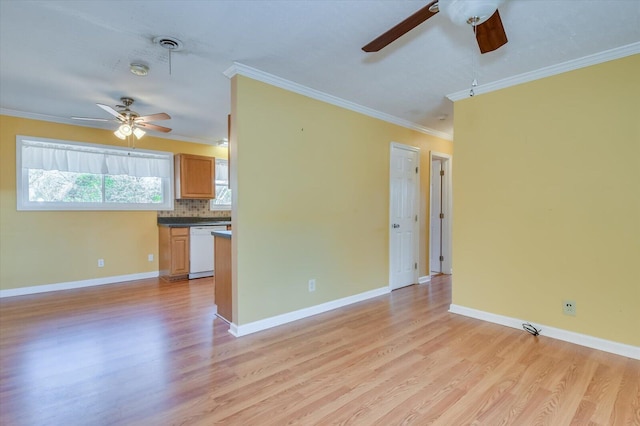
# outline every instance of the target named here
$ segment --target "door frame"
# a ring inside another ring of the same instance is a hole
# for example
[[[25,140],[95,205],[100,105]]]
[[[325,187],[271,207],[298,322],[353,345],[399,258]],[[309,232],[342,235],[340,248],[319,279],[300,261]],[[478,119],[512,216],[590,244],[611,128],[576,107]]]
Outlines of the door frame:
[[[390,290],[394,289],[393,271],[391,267],[393,254],[392,249],[392,229],[393,222],[392,213],[393,207],[392,202],[393,198],[391,194],[391,180],[392,178],[391,173],[392,161],[394,149],[401,149],[415,152],[417,155],[417,163],[418,171],[416,175],[416,183],[414,193],[414,214],[420,215],[420,192],[421,188],[420,173],[421,173],[420,160],[421,153],[420,148],[391,141],[390,145],[389,170],[388,174],[389,190],[389,207],[388,228],[389,250],[388,254],[389,274],[389,284]],[[417,263],[419,259],[420,225],[418,221],[413,221],[414,242],[413,247],[413,257]],[[418,283],[419,268],[414,269],[414,282]]]
[[[442,188],[442,205],[444,209],[444,216],[441,236],[442,240],[442,251],[444,258],[442,265],[442,273],[448,274],[452,274],[452,229],[453,207],[452,184],[452,164],[453,160],[451,155],[434,151],[430,151],[429,168],[429,175],[431,180],[434,159],[441,161],[443,169],[445,173]],[[431,237],[432,217],[431,212],[432,198],[431,183],[430,181],[429,192],[429,239],[428,246],[431,251]],[[429,276],[432,270],[431,259],[431,254],[429,251],[428,263],[429,261]]]

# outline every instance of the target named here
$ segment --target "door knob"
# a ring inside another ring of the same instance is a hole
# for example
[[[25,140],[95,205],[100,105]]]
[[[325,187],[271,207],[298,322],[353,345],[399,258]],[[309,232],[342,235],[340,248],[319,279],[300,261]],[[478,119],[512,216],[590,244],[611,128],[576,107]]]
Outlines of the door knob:
[[[393,224],[393,228],[396,229],[394,228],[398,228],[401,226],[398,224]]]

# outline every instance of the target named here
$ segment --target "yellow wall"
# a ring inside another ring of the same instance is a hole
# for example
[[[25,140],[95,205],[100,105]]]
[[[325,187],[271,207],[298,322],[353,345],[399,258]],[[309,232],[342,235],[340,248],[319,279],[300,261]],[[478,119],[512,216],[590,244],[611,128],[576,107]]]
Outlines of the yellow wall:
[[[454,232],[453,247],[454,277],[453,304],[525,320],[636,346],[640,346],[640,211],[640,103],[640,54],[460,101],[455,104]],[[562,299],[576,300],[577,317],[562,315]]]
[[[375,289],[388,286],[389,166],[390,141],[421,147],[422,191],[427,192],[429,179],[429,149],[452,154],[452,143],[278,88],[238,75],[232,83],[232,175],[236,205],[233,213],[236,256],[236,288],[235,323],[240,325]],[[315,293],[308,293],[307,284],[310,278],[318,280]]]
[[[157,215],[156,211],[16,211],[16,186],[15,147],[17,134],[39,137],[104,144],[119,145],[123,142],[114,137],[111,131],[32,120],[2,115],[0,119],[0,289],[8,289],[157,271],[158,246]],[[173,152],[179,152],[226,157],[226,150],[212,146],[157,138],[148,135],[136,143],[137,148]],[[105,268],[97,268],[97,258],[105,259]],[[148,262],[147,254],[154,254],[154,262]]]

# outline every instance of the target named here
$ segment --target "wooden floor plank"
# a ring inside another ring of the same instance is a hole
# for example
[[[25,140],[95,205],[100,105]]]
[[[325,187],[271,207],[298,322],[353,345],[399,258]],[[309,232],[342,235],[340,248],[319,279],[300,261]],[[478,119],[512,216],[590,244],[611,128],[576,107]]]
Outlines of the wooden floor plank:
[[[241,338],[228,334],[228,325],[215,317],[213,298],[215,282],[211,278],[167,283],[154,279],[59,292],[0,299],[0,425],[8,425],[258,425],[306,425],[347,424],[368,425],[526,425],[531,424],[640,425],[640,361],[590,349],[449,313],[451,277],[443,275],[432,278],[431,284],[406,287],[383,296]]]

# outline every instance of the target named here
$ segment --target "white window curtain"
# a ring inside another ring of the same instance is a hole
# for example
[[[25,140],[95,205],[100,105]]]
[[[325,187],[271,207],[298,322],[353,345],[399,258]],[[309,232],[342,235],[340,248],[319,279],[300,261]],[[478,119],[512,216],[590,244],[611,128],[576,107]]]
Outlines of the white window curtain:
[[[97,147],[35,141],[23,141],[22,150],[22,167],[28,169],[55,170],[71,172],[113,175],[126,175],[140,177],[151,177],[170,178],[171,174],[170,158],[165,156],[142,152],[135,152]]]
[[[173,153],[169,152],[133,149],[109,145],[102,145],[16,135],[16,173],[17,210],[173,210]],[[87,179],[83,174],[94,175]],[[120,182],[113,185],[105,183]]]

